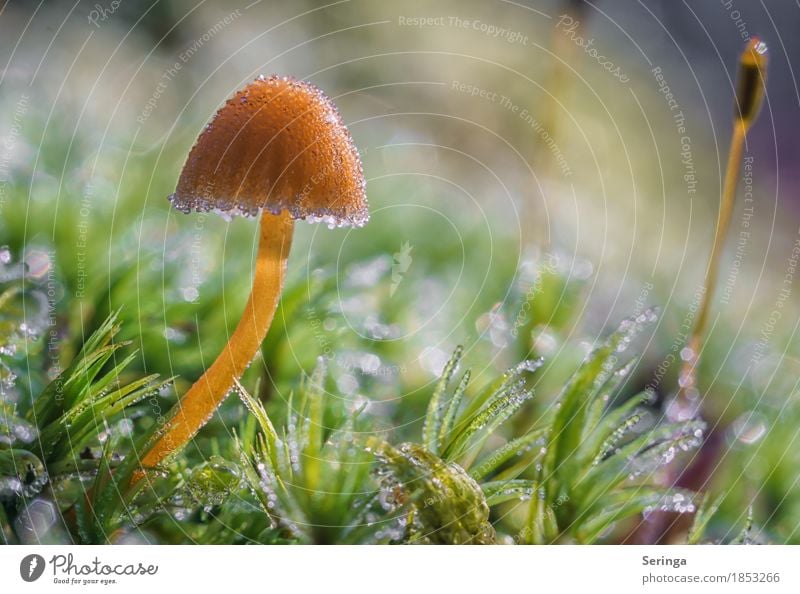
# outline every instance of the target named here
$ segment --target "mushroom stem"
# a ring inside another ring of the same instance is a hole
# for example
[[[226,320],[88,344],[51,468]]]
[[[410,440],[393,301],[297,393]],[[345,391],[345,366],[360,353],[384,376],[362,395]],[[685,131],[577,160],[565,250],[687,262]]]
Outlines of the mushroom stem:
[[[259,246],[251,292],[242,316],[227,344],[214,362],[183,396],[173,409],[165,425],[158,431],[156,439],[150,444],[141,459],[142,469],[153,468],[169,456],[183,447],[209,419],[256,356],[271,324],[283,286],[287,260],[291,245],[294,223],[289,214],[284,211],[276,216],[266,211],[261,214]],[[135,473],[131,483],[137,482],[144,474]]]

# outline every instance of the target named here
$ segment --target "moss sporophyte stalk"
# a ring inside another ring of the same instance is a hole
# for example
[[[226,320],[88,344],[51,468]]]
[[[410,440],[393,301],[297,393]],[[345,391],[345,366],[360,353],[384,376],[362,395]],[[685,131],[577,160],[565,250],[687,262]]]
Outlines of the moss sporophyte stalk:
[[[747,132],[755,121],[763,101],[768,60],[766,43],[754,37],[747,44],[739,59],[739,71],[731,142],[725,176],[722,188],[719,212],[714,240],[705,275],[705,292],[699,307],[690,338],[682,354],[684,361],[679,380],[680,390],[672,412],[674,418],[685,418],[693,415],[691,409],[698,396],[696,384],[696,368],[703,349],[703,342],[708,320],[710,304],[718,282],[720,262],[736,200],[736,194],[740,179],[739,174]]]
[[[692,325],[685,347],[681,351],[682,365],[679,372],[677,396],[667,405],[666,415],[670,420],[679,422],[695,418],[702,413],[700,409],[703,399],[697,386],[697,368],[703,352],[711,304],[717,288],[721,260],[735,204],[737,190],[740,180],[739,174],[747,133],[756,119],[763,101],[768,60],[766,43],[753,37],[746,45],[739,59],[739,68],[732,127],[732,135],[725,175],[722,186],[718,218],[711,252]],[[714,441],[709,440],[694,461],[681,474],[674,470],[664,476],[663,483],[669,485],[677,484],[688,489],[704,488],[709,480],[707,463],[718,455]],[[638,540],[648,543],[668,540],[670,533],[676,530],[680,523],[673,522],[663,513],[652,518],[650,523],[641,527]]]
[[[231,97],[202,132],[187,159],[170,202],[181,212],[206,211],[261,217],[259,245],[251,293],[240,321],[218,358],[180,399],[163,426],[155,427],[145,446],[140,466],[145,470],[153,469],[166,458],[181,449],[209,419],[256,356],[272,321],[282,289],[295,219],[325,222],[330,226],[363,226],[369,218],[361,160],[352,139],[333,103],[316,87],[293,78],[272,76],[259,78]],[[145,475],[138,470],[133,477],[134,484]]]

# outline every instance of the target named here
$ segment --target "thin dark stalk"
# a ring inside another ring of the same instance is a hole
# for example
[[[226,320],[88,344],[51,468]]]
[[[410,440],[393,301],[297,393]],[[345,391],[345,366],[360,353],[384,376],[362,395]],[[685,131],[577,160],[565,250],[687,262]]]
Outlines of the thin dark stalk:
[[[697,388],[697,367],[704,344],[711,305],[718,283],[721,259],[735,205],[741,165],[747,132],[757,117],[763,97],[767,61],[765,44],[754,37],[747,45],[740,58],[737,95],[731,142],[721,196],[721,200],[715,236],[704,280],[704,291],[687,345],[683,355],[684,362],[679,378],[680,388],[670,416],[683,418],[694,416],[693,404],[699,395]]]

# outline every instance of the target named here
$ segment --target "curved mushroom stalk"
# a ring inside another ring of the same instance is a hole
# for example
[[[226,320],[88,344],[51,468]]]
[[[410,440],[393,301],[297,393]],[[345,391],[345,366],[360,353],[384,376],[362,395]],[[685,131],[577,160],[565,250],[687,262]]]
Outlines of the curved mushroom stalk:
[[[284,282],[287,261],[291,245],[294,221],[286,212],[276,216],[266,212],[261,215],[259,246],[251,292],[242,317],[225,347],[214,362],[183,396],[164,427],[157,432],[157,437],[140,461],[144,468],[153,468],[172,453],[180,450],[199,430],[209,419],[233,387],[234,381],[242,375],[256,356],[273,320]]]

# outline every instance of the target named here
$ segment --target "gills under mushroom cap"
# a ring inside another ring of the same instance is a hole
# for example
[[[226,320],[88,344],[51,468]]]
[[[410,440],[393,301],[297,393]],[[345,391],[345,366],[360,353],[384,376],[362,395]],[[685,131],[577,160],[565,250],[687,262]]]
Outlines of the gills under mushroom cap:
[[[286,211],[294,218],[325,222],[332,226],[362,226],[369,218],[365,190],[365,182],[358,152],[336,108],[324,93],[313,85],[290,78],[273,76],[269,78],[260,77],[230,98],[201,133],[184,166],[175,193],[169,197],[171,203],[182,212],[216,210],[232,214],[257,215],[263,208],[274,214]]]

